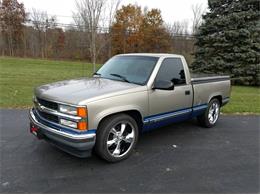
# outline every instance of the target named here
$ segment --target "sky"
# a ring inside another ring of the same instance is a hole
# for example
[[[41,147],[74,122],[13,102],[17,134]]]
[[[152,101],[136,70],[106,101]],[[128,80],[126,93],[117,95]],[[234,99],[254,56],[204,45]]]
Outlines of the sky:
[[[122,0],[121,5],[127,5],[128,3],[141,5],[143,9],[146,5],[149,8],[157,8],[161,10],[163,19],[167,23],[172,23],[175,21],[180,21],[187,20],[190,24],[192,20],[192,11],[191,9],[192,5],[201,4],[205,10],[207,7],[207,0]],[[64,23],[68,24],[72,22],[71,16],[73,11],[75,11],[75,0],[17,0],[20,2],[24,3],[27,12],[32,10],[33,7],[39,10],[46,11],[51,15],[57,15],[58,23]]]

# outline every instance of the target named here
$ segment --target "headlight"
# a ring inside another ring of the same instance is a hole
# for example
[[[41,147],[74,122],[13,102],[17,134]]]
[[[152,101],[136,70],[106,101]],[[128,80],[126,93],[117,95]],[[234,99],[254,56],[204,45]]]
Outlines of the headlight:
[[[81,120],[77,121],[77,122],[61,118],[59,122],[60,122],[60,124],[65,126],[70,127],[75,129],[84,131],[88,129],[87,114],[88,116],[87,108],[85,107],[76,107],[64,105],[59,105],[59,111],[66,114],[71,115],[82,117]]]
[[[77,115],[77,108],[75,107],[64,105],[59,105],[59,111],[67,114],[73,115]]]
[[[87,117],[87,111],[86,107],[75,107],[64,105],[59,105],[59,111],[63,113],[65,113],[71,115],[79,116],[84,118]]]
[[[66,126],[76,129],[81,130],[79,131],[83,131],[87,130],[87,125],[88,125],[86,121],[84,121],[76,122],[64,119],[60,119],[60,124]]]
[[[75,128],[77,128],[77,123],[69,120],[61,119],[60,120],[60,124],[63,125],[73,128],[77,129]]]

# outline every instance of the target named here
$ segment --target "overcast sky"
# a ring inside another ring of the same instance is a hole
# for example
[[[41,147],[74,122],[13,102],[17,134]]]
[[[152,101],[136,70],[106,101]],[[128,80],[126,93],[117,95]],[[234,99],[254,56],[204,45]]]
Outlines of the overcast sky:
[[[197,4],[202,4],[203,8],[207,9],[207,0],[122,0],[121,5],[126,5],[130,3],[133,4],[137,3],[139,5],[143,7],[147,6],[149,8],[157,8],[161,10],[163,18],[166,23],[172,23],[176,21],[188,20],[191,24],[192,17],[192,13],[191,6]],[[25,6],[27,12],[34,8],[45,11],[51,15],[58,15],[58,20],[60,23],[64,23],[68,24],[72,22],[71,16],[73,11],[75,10],[75,0],[18,0],[19,2],[23,2]],[[60,17],[62,16],[69,16],[67,17]]]

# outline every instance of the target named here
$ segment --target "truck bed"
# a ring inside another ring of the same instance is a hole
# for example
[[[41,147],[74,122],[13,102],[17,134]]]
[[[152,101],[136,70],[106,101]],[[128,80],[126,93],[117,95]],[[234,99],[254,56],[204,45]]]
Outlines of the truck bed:
[[[214,82],[223,81],[230,80],[230,76],[225,75],[221,76],[212,74],[199,74],[195,73],[197,74],[192,73],[191,76],[191,83],[194,84],[206,83],[210,82]]]
[[[220,75],[208,74],[191,74],[191,83],[193,87],[194,98],[193,101],[193,106],[196,106],[201,104],[202,103],[209,102],[211,98],[217,96],[221,99],[222,103],[222,105],[226,104],[229,100],[230,92],[230,77],[225,75],[219,76]]]

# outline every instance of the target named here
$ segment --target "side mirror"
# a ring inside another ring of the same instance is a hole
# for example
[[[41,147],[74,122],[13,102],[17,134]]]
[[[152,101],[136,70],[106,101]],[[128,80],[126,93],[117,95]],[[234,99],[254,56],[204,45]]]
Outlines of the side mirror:
[[[91,75],[93,76],[101,76],[101,74],[96,72]]]
[[[170,81],[162,80],[155,80],[154,85],[152,89],[168,90],[174,90],[174,83]]]

